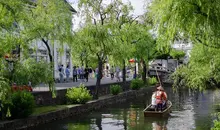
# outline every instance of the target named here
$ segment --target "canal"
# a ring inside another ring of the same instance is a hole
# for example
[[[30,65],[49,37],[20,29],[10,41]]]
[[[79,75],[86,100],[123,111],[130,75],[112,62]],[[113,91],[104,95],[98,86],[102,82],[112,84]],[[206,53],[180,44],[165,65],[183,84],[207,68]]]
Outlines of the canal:
[[[31,130],[209,130],[213,125],[213,121],[216,117],[215,118],[216,108],[216,104],[220,104],[220,90],[209,90],[202,92],[192,92],[188,90],[182,90],[174,92],[172,88],[166,88],[166,92],[168,93],[168,97],[173,103],[171,115],[167,118],[155,118],[151,117],[145,118],[143,113],[143,109],[145,108],[146,104],[149,104],[151,95],[146,95],[145,97],[137,99],[121,104],[116,104],[100,110],[96,112],[88,113],[84,114],[79,117],[73,117],[39,126],[36,128],[31,128]]]

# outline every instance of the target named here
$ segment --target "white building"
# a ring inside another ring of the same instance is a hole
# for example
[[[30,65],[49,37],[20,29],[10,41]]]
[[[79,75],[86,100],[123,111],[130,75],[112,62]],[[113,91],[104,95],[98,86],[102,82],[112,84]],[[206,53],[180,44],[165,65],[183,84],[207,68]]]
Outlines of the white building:
[[[190,56],[190,51],[192,50],[193,46],[191,42],[177,41],[175,41],[172,47],[173,48],[177,50],[181,50],[185,52],[186,55],[185,55],[183,59],[180,60],[182,60],[184,64],[188,63]],[[172,71],[174,71],[178,65],[178,61],[175,59],[157,59],[153,61],[148,64],[153,65],[159,64],[162,66],[160,67],[166,68]]]
[[[181,50],[185,52],[186,55],[185,56],[183,59],[183,63],[188,63],[190,57],[190,53],[193,47],[193,44],[191,42],[179,41],[175,41],[172,47],[177,50]]]
[[[72,71],[73,67],[71,57],[70,49],[67,44],[63,44],[65,45],[61,46],[58,41],[56,41],[53,44],[48,41],[50,48],[51,54],[53,58],[54,66],[54,76],[56,80],[59,79],[59,73],[58,69],[62,64],[65,70],[67,66],[69,66],[70,72],[70,78],[72,78]],[[40,40],[35,40],[30,47],[29,52],[30,56],[38,61],[43,60],[48,62],[49,64],[50,60],[48,50],[45,44]],[[69,4],[69,9],[73,14],[73,16],[76,12],[76,11],[66,0],[63,1]],[[38,0],[32,0],[32,2],[36,2]]]
[[[59,79],[59,72],[58,70],[59,66],[63,65],[64,66],[64,70],[68,65],[71,73],[70,78],[72,78],[72,66],[73,68],[71,57],[70,49],[67,44],[64,44],[63,47],[58,44],[58,42],[53,43],[55,44],[49,44],[51,51],[52,57],[53,55],[54,67],[54,76],[56,80]],[[33,42],[32,45],[29,50],[29,53],[32,58],[36,59],[36,61],[40,61],[43,60],[48,62],[49,63],[50,61],[47,48],[44,43],[40,40],[37,40]]]

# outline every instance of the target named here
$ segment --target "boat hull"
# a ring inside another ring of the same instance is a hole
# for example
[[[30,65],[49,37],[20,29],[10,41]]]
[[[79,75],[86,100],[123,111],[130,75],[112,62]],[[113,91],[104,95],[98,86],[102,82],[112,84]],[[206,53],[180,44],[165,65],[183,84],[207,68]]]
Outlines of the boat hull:
[[[169,116],[169,115],[171,112],[172,103],[169,101],[167,101],[167,108],[161,112],[157,111],[153,111],[151,110],[150,112],[151,106],[150,104],[147,108],[144,109],[144,116],[147,117],[164,117]]]

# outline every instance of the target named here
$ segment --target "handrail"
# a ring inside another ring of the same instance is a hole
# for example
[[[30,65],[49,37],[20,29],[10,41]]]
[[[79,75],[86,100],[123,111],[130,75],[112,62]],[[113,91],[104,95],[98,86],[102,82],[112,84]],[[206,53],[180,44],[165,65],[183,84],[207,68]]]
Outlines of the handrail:
[[[160,66],[149,66],[152,68],[159,70],[165,70],[169,72],[174,72],[174,70],[171,70],[166,67]]]

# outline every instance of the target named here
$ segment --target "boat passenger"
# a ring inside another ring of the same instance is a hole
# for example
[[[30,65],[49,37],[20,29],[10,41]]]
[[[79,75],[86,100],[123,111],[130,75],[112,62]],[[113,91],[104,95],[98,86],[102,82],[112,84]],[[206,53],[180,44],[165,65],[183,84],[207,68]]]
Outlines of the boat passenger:
[[[156,99],[156,91],[154,91],[152,95],[151,102],[152,107],[150,107],[156,111],[157,106]]]
[[[164,103],[164,106],[167,99],[167,95],[164,91],[163,87],[160,86],[158,87],[157,88],[156,96],[157,110],[159,109],[159,111],[162,111],[163,105]]]

